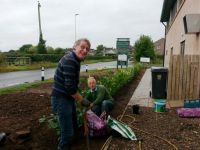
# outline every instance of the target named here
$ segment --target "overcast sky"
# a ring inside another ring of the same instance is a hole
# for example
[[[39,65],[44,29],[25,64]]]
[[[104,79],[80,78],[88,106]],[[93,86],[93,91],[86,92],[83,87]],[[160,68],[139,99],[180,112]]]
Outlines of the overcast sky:
[[[72,47],[75,39],[75,13],[80,14],[76,17],[77,33],[77,38],[87,37],[91,42],[92,48],[96,48],[97,45],[102,44],[107,47],[116,47],[116,38],[130,38],[132,46],[137,38],[142,34],[151,36],[154,41],[158,40],[164,36],[164,27],[160,22],[160,18],[163,0],[83,0],[40,0],[41,6],[41,17],[43,37],[46,41],[46,45],[54,47],[60,47],[64,48],[68,47]],[[24,44],[31,44],[35,45],[38,43],[39,35],[38,15],[37,8],[37,0],[0,0],[0,51],[7,51],[11,49],[17,49]]]

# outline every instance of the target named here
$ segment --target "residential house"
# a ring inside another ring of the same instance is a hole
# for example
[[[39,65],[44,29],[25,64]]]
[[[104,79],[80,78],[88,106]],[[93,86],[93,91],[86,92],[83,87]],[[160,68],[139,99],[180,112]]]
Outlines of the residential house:
[[[117,51],[113,49],[106,49],[102,52],[105,54],[117,54]]]
[[[180,100],[191,99],[196,99],[200,97],[200,64],[199,60],[200,50],[200,0],[163,0],[163,6],[161,16],[161,21],[165,27],[165,55],[164,60],[165,58],[164,66],[169,68],[168,76],[167,93],[167,99],[175,101]]]
[[[163,5],[160,22],[161,21],[162,22],[166,29],[166,33],[165,54],[165,60],[164,65],[169,68],[169,62],[170,56],[171,54],[175,55],[179,54],[184,55],[193,55],[197,54],[200,55],[200,4],[200,0],[164,0]]]
[[[160,39],[154,42],[155,49],[155,53],[159,55],[163,55],[164,53],[164,45],[165,39],[163,38]]]

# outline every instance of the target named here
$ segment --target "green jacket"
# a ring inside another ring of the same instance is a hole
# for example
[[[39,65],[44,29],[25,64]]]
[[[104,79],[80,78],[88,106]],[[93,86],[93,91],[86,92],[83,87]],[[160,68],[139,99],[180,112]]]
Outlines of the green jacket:
[[[102,103],[104,99],[105,100],[109,100],[113,101],[113,99],[107,89],[102,85],[97,85],[95,90],[93,92],[91,89],[87,91],[87,93],[86,98],[95,105],[98,105]]]

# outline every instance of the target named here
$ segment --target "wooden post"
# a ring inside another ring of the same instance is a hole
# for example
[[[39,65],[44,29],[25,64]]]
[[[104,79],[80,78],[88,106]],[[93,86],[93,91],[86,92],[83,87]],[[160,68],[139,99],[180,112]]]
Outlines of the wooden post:
[[[41,81],[44,81],[45,79],[44,70],[45,72],[44,67],[42,67],[41,72]]]

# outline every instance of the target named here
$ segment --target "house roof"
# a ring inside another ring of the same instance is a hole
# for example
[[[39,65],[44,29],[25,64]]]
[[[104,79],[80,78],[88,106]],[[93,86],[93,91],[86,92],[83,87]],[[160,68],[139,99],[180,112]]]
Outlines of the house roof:
[[[160,39],[154,42],[154,44],[161,42],[164,42],[165,38],[160,38]]]
[[[170,16],[170,12],[171,8],[175,5],[173,4],[178,0],[164,0],[163,4],[163,8],[162,9],[160,21],[162,22],[166,22],[169,21]]]

